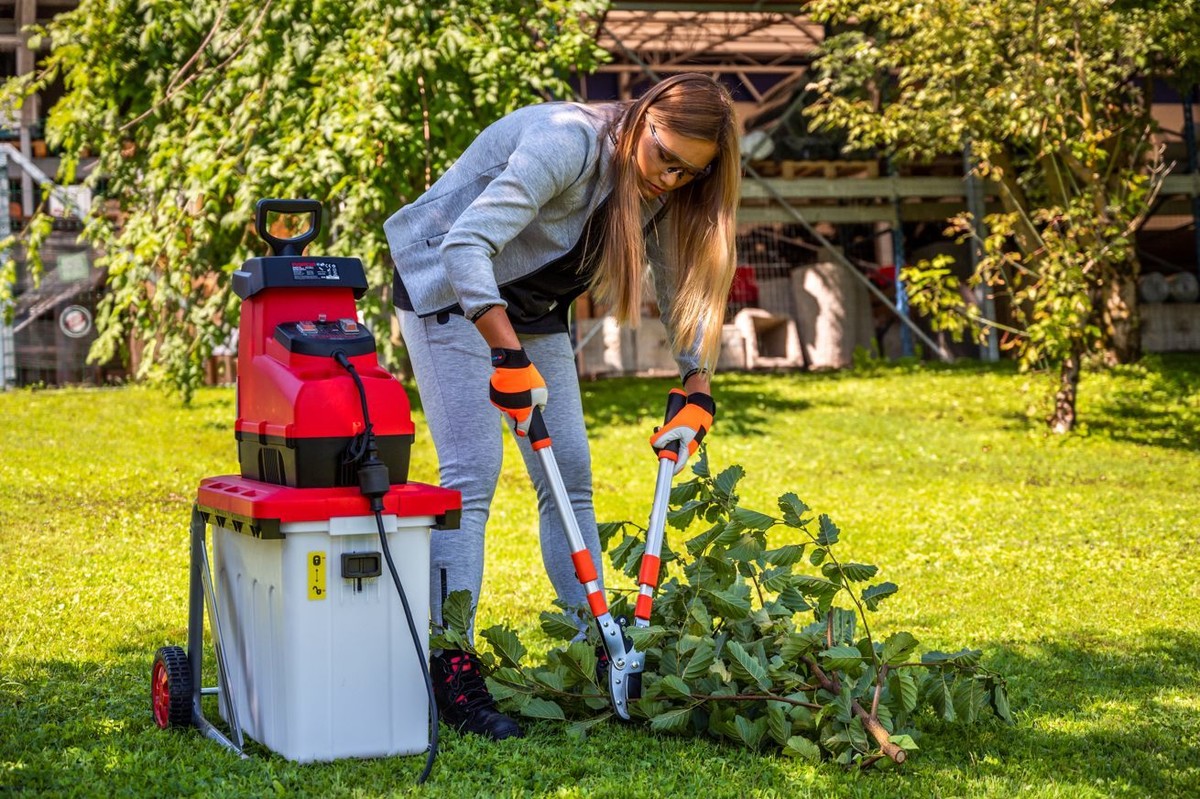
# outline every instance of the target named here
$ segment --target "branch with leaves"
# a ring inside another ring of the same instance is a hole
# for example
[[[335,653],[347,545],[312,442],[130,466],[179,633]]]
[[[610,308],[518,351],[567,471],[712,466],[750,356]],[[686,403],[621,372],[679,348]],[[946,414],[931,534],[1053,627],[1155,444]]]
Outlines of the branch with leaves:
[[[948,721],[974,723],[991,714],[1011,723],[1005,678],[980,664],[980,651],[928,652],[914,660],[919,641],[908,632],[895,632],[880,641],[871,631],[867,620],[898,588],[893,582],[874,581],[879,567],[841,558],[841,531],[827,515],[817,515],[793,493],[780,496],[778,517],[740,506],[736,490],[744,469],[735,465],[713,476],[703,451],[693,468],[694,478],[673,488],[668,522],[676,529],[692,533],[681,553],[664,545],[660,579],[650,627],[626,629],[635,646],[648,655],[642,697],[630,710],[654,732],[714,737],[758,750],[775,749],[816,762],[827,756],[842,765],[863,768],[886,762],[901,764],[918,746],[917,723],[928,710]],[[443,607],[444,630],[434,638],[433,647],[473,649],[489,671],[489,686],[504,710],[533,718],[573,721],[568,732],[579,736],[611,716],[606,684],[597,674],[599,638],[585,608],[560,607],[540,614],[543,632],[564,644],[551,650],[543,663],[529,664],[527,651],[513,630],[499,625],[480,632],[485,645],[476,651],[468,634],[472,597],[466,592],[455,592]],[[644,547],[644,529],[629,521],[601,525],[601,539],[615,571],[636,577]],[[610,606],[615,617],[632,617],[633,590],[618,590]],[[785,538],[777,547],[768,544],[768,533]],[[817,574],[800,571],[806,562]]]

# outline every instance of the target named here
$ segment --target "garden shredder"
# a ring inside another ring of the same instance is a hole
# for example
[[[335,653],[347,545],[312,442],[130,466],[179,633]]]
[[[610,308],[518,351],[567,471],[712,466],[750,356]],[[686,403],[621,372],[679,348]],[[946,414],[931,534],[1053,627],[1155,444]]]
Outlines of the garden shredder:
[[[256,231],[273,248],[271,256],[248,259],[233,275],[233,289],[241,299],[235,432],[241,474],[201,479],[190,522],[191,556],[187,650],[169,645],[156,652],[151,674],[153,717],[160,727],[191,726],[240,754],[246,735],[287,758],[302,762],[429,752],[423,780],[436,752],[436,715],[428,673],[429,541],[431,530],[457,527],[461,504],[458,492],[408,481],[409,452],[414,432],[406,393],[400,383],[378,365],[374,336],[359,323],[355,302],[368,287],[359,258],[304,256],[304,248],[319,234],[322,208],[312,200],[261,200],[256,207]],[[311,226],[297,237],[282,239],[272,236],[267,222],[271,213],[309,215]],[[202,688],[204,618],[207,611],[217,670],[217,688]],[[226,736],[205,718],[200,697],[215,693],[231,735]],[[205,538],[212,528],[212,565]]]

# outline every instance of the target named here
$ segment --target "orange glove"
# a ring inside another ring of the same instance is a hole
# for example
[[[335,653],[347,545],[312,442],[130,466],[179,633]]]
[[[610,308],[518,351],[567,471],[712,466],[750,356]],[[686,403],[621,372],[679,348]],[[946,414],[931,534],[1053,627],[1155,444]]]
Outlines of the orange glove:
[[[660,450],[673,442],[679,442],[687,447],[681,447],[675,465],[674,473],[679,474],[689,457],[693,455],[711,427],[715,416],[715,401],[707,394],[698,392],[687,395],[687,404],[651,436],[650,441],[655,450]]]
[[[518,437],[527,437],[534,406],[544,409],[548,398],[548,393],[544,380],[523,349],[513,349],[493,348],[490,353],[494,371],[490,381],[490,401],[500,410],[512,417]]]

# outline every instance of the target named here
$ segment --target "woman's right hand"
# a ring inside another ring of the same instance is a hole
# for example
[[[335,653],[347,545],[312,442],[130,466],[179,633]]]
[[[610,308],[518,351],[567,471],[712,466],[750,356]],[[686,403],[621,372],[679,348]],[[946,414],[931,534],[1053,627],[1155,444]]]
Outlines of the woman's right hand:
[[[534,406],[544,410],[548,397],[548,392],[544,380],[523,349],[491,348],[491,358],[494,369],[490,382],[490,401],[499,409],[513,418],[517,436],[522,437],[528,436]]]
[[[660,427],[650,439],[651,446],[658,452],[674,442],[680,442],[680,449],[676,455],[674,474],[678,474],[684,467],[689,457],[694,454],[712,426],[716,410],[715,402],[709,394],[701,392],[694,392],[686,396],[686,404]]]

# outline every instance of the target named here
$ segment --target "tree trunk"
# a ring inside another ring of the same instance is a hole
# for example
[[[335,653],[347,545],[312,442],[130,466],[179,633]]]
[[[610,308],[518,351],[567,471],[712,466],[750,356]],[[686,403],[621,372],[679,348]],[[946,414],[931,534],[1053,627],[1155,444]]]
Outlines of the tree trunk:
[[[1060,385],[1055,397],[1055,406],[1053,414],[1049,420],[1052,431],[1056,433],[1066,433],[1072,431],[1076,418],[1076,402],[1080,371],[1081,350],[1079,346],[1075,344],[1072,348],[1071,354],[1063,361],[1060,374]]]
[[[1104,349],[1105,361],[1110,365],[1132,363],[1141,357],[1140,334],[1140,323],[1137,304],[1137,277],[1140,270],[1135,257],[1131,256],[1132,263],[1114,271],[1112,278],[1105,287],[1101,305],[1102,325],[1105,343]]]

